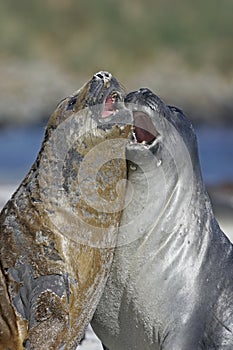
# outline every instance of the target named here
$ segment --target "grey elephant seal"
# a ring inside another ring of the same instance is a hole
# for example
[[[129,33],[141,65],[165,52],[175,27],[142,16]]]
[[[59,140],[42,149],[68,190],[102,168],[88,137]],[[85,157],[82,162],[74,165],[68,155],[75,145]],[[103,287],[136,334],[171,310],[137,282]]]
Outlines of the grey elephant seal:
[[[220,229],[214,217],[209,199],[202,180],[198,156],[197,143],[194,131],[189,121],[179,109],[165,105],[157,96],[146,88],[127,94],[126,99],[134,112],[135,125],[132,143],[127,146],[127,156],[129,160],[128,179],[134,190],[133,199],[123,211],[119,233],[120,242],[116,250],[112,267],[104,292],[93,318],[92,325],[96,333],[109,350],[162,350],[192,350],[215,349],[228,350],[233,349],[233,253],[232,244]]]
[[[118,181],[126,178],[126,166],[124,141],[131,133],[131,125],[118,122],[123,118],[125,120],[131,116],[121,105],[123,91],[117,80],[109,72],[99,72],[92,77],[81,89],[61,102],[49,120],[41,150],[34,164],[28,174],[11,199],[2,210],[0,218],[0,344],[0,350],[10,350],[31,349],[36,350],[75,349],[81,338],[85,328],[91,319],[104,287],[113,256],[113,249],[125,194],[124,183],[115,192]],[[111,212],[104,209],[110,203],[116,207]]]

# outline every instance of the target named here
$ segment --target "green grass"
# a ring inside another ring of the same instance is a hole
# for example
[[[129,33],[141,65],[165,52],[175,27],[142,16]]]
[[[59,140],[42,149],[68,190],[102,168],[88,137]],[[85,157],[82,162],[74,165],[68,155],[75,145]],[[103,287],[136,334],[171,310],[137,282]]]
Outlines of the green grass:
[[[1,60],[12,58],[24,60],[32,60],[43,59],[60,64],[70,71],[80,71],[87,72],[91,69],[108,68],[116,67],[115,72],[119,71],[130,73],[159,59],[163,53],[173,52],[194,69],[208,66],[212,66],[227,76],[233,70],[233,27],[232,23],[233,5],[233,0],[176,0],[81,0],[8,0],[0,2],[0,28]]]

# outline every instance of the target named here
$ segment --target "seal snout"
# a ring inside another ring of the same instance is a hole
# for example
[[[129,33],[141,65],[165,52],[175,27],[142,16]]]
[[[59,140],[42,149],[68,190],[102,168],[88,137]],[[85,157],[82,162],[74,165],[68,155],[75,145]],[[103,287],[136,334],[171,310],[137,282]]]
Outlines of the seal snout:
[[[89,105],[95,106],[95,110],[98,111],[98,120],[101,124],[105,124],[111,122],[112,118],[116,116],[120,110],[124,109],[123,98],[124,92],[122,87],[115,77],[110,73],[105,71],[102,71],[95,73],[90,82],[89,93],[88,93],[90,101]]]
[[[99,71],[101,72],[96,72],[98,73],[94,74],[94,78],[96,78],[98,80],[102,80],[107,82],[111,80],[112,78],[112,74],[106,71]]]

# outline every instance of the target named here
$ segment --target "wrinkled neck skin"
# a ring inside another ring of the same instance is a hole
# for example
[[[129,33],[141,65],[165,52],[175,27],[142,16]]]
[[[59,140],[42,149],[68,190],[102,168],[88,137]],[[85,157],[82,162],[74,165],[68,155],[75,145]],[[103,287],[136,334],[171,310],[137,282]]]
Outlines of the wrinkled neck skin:
[[[208,349],[200,344],[202,340],[204,344],[204,325],[209,315],[209,311],[216,302],[216,274],[221,269],[221,265],[230,255],[232,250],[227,238],[221,232],[214,218],[210,202],[202,181],[196,142],[189,149],[175,129],[172,131],[163,124],[163,133],[154,154],[140,145],[128,146],[128,183],[127,194],[129,203],[125,208],[122,216],[118,242],[110,275],[105,291],[94,318],[93,323],[94,330],[109,350],[130,350],[136,349],[151,350],[164,349],[187,350]],[[220,244],[223,246],[223,256],[219,256],[215,247]],[[218,260],[219,266],[211,273],[209,267]],[[206,308],[206,312],[200,315],[203,305],[206,306],[207,300],[210,304]],[[205,290],[206,280],[209,289]],[[221,243],[217,242],[220,237]]]

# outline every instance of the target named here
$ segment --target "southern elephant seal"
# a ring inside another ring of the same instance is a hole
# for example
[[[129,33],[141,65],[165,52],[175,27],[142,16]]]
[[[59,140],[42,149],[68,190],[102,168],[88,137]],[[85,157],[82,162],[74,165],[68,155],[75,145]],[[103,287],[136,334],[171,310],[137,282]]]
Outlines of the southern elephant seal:
[[[0,350],[32,349],[36,350],[75,349],[83,334],[85,328],[91,319],[105,284],[112,259],[119,220],[124,199],[126,171],[125,146],[132,127],[132,117],[121,102],[123,98],[123,91],[117,80],[109,72],[98,72],[79,90],[61,102],[49,120],[41,150],[34,164],[28,174],[11,199],[2,210],[0,218],[0,268]]]
[[[209,199],[203,184],[198,156],[196,136],[191,124],[181,111],[175,107],[168,106],[149,90],[145,88],[128,94],[125,100],[133,110],[135,122],[132,144],[127,145],[128,171],[129,186],[126,193],[133,198],[123,212],[119,232],[118,244],[105,290],[93,318],[92,327],[108,350],[198,350],[209,349],[233,350],[233,253],[232,244],[220,229],[214,217]]]

